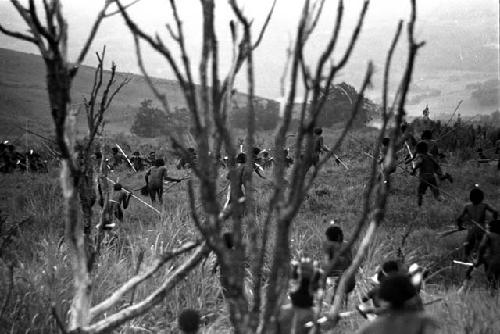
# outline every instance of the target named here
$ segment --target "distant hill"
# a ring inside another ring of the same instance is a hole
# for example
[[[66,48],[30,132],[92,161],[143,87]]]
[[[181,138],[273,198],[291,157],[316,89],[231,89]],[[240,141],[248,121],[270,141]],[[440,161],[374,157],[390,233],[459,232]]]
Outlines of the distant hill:
[[[51,134],[53,129],[46,88],[44,63],[40,56],[0,48],[0,139],[18,136],[24,132],[21,128],[26,126],[33,131],[46,135]],[[125,87],[120,92],[116,97],[109,112],[106,117],[106,132],[111,133],[128,133],[141,101],[145,99],[157,100],[141,76],[127,73],[118,73],[122,77],[126,76],[132,78],[131,82]],[[86,66],[82,66],[72,86],[72,103],[81,103],[84,95],[88,95],[93,82],[94,68]],[[184,98],[178,85],[175,81],[160,79],[153,79],[162,92],[165,92],[172,107],[185,105]],[[79,134],[85,134],[86,123],[84,110],[82,109],[78,121]],[[246,95],[240,94],[236,97],[239,102],[244,103]]]

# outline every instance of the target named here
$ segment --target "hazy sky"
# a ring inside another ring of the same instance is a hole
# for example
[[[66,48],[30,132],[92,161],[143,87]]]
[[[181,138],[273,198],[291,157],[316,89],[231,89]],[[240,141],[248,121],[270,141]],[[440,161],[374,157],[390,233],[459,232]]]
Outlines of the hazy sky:
[[[283,70],[286,47],[294,35],[303,0],[278,0],[274,15],[262,44],[255,55],[256,79],[256,93],[268,97],[277,97],[279,93],[279,78]],[[352,75],[354,85],[359,86],[362,69],[369,59],[373,59],[379,74],[383,63],[383,51],[388,47],[398,20],[409,18],[409,0],[372,0],[363,32],[381,31],[376,41],[371,34],[360,40],[360,46],[355,51],[355,60],[339,80],[349,80]],[[475,15],[482,20],[487,13],[491,13],[490,20],[482,22],[498,36],[498,0],[418,0],[419,21],[417,27],[417,39],[432,39],[435,22],[447,22],[452,25],[463,25],[474,20]],[[115,60],[121,72],[138,72],[132,38],[121,17],[118,15],[105,20],[92,47],[92,51],[100,50],[103,45],[107,45],[107,60]],[[74,59],[103,1],[99,0],[68,0],[62,1],[69,26],[70,56]],[[165,28],[165,22],[172,22],[171,13],[168,6],[168,0],[143,0],[130,9],[131,16],[149,33],[159,32],[173,49],[177,47],[169,40]],[[192,70],[196,74],[199,60],[201,35],[200,0],[177,0],[184,23],[189,53],[193,55]],[[337,1],[327,0],[321,21],[306,53],[307,62],[313,66],[331,31],[336,13]],[[230,61],[229,36],[228,24],[232,16],[226,0],[216,0],[216,19],[221,52],[220,59],[222,68],[226,69]],[[254,32],[262,25],[265,16],[271,5],[272,0],[239,0],[247,16],[254,18]],[[347,0],[340,47],[335,54],[340,55],[361,8],[362,0]],[[0,21],[9,28],[23,31],[27,30],[8,0],[0,0]],[[145,57],[150,74],[154,76],[172,78],[165,62],[152,51],[144,47]],[[0,46],[17,50],[37,53],[34,46],[0,35]],[[238,88],[244,89],[244,70],[237,81]],[[91,51],[85,62],[91,65],[95,64],[95,59]],[[498,39],[484,41],[498,50]],[[432,48],[427,48],[428,55],[432,55]]]

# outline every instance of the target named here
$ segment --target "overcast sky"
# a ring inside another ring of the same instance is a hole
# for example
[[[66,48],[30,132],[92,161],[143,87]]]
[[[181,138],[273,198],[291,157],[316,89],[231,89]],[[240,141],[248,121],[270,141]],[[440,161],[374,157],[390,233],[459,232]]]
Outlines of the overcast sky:
[[[279,95],[279,78],[283,70],[285,51],[289,42],[293,37],[304,0],[278,0],[274,15],[262,44],[255,55],[256,77],[256,94],[274,98]],[[355,85],[360,86],[359,74],[369,59],[373,59],[380,74],[384,55],[381,51],[388,47],[398,20],[409,18],[409,0],[372,0],[363,31],[383,31],[381,38],[373,39],[370,34],[360,41],[360,46],[355,51],[356,61],[347,68],[340,80],[350,81],[350,76]],[[484,20],[484,13],[491,13],[496,19],[482,22],[498,36],[498,0],[418,0],[419,21],[417,27],[417,39],[432,39],[435,22],[448,21],[464,28],[462,22],[470,22],[476,14],[479,20]],[[107,47],[107,60],[115,60],[120,71],[129,72],[138,72],[132,39],[121,17],[118,15],[105,20],[92,47],[92,51],[100,50],[105,43]],[[68,0],[62,1],[69,26],[70,56],[74,59],[103,1],[97,0]],[[149,33],[159,32],[171,47],[175,49],[175,45],[169,41],[164,27],[166,22],[173,22],[167,0],[143,0],[130,9],[131,16]],[[201,34],[200,0],[177,0],[180,14],[184,21],[189,53],[193,55],[193,72],[197,73],[197,66],[199,61]],[[332,29],[336,11],[337,1],[327,0],[320,23],[308,49],[306,55],[308,62],[313,66]],[[228,22],[233,17],[226,0],[216,0],[216,23],[219,36],[221,54],[220,59],[222,68],[226,69],[230,61],[229,36]],[[248,16],[254,19],[254,32],[261,26],[272,0],[240,0],[239,2]],[[340,47],[336,55],[341,54],[345,42],[349,37],[362,3],[362,0],[347,0]],[[0,21],[9,28],[23,31],[27,30],[8,0],[0,0]],[[151,75],[167,78],[173,78],[163,60],[152,51],[144,48],[147,66]],[[0,46],[17,50],[37,53],[34,46],[0,35]],[[95,65],[93,51],[86,59],[86,64]],[[239,89],[244,89],[244,76],[240,75],[237,85]],[[485,41],[498,50],[498,39]],[[432,47],[422,52],[432,53]]]

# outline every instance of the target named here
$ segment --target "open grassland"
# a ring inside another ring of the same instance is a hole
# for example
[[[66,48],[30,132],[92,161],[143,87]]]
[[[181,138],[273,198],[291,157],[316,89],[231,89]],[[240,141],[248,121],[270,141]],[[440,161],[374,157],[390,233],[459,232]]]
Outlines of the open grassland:
[[[384,224],[380,229],[357,276],[356,292],[350,297],[348,308],[352,308],[369,286],[368,278],[374,274],[378,264],[389,258],[395,258],[400,248],[408,263],[416,262],[430,269],[431,273],[421,294],[425,302],[443,299],[427,307],[428,311],[440,321],[443,333],[500,333],[500,320],[498,316],[499,295],[493,296],[486,290],[482,271],[474,272],[472,289],[462,294],[457,293],[466,271],[461,267],[451,266],[453,259],[459,256],[454,249],[460,246],[465,235],[461,232],[440,240],[436,233],[449,229],[467,199],[469,189],[478,182],[486,193],[486,201],[498,209],[500,205],[500,175],[496,173],[496,166],[484,166],[477,168],[475,164],[455,161],[452,156],[443,167],[454,175],[455,182],[442,184],[445,200],[437,203],[428,193],[420,210],[416,204],[417,179],[409,175],[400,168],[393,177],[393,187]],[[54,303],[59,314],[65,318],[70,304],[72,287],[71,266],[63,238],[62,204],[56,169],[44,175],[0,175],[2,216],[8,217],[1,227],[0,256],[0,327],[4,333],[36,332],[52,333],[57,331],[49,306]],[[185,184],[169,185],[161,217],[134,199],[125,213],[125,223],[117,230],[117,239],[106,239],[93,276],[93,304],[101,301],[136,272],[140,254],[144,254],[143,268],[151,264],[157,254],[198,237],[190,217]],[[321,243],[328,220],[333,218],[346,230],[348,238],[361,213],[361,201],[370,161],[366,155],[372,135],[368,130],[350,135],[341,153],[350,170],[330,162],[321,173],[295,220],[292,236],[293,256],[308,256],[319,260]],[[164,330],[168,333],[174,331],[176,315],[185,307],[201,309],[205,320],[204,333],[228,333],[229,323],[217,275],[212,272],[214,258],[210,258],[195,270],[166,299],[147,314],[132,321],[120,329],[120,333],[149,333]],[[179,262],[180,258],[137,289],[134,297],[128,296],[122,300],[121,306],[127,306],[132,299],[139,300],[156,288]],[[255,178],[257,206],[256,217],[259,222],[263,217],[272,182]],[[125,170],[111,175],[130,189],[141,188],[144,173],[134,174]],[[336,333],[354,332],[364,321],[360,316],[355,316],[342,321]],[[176,170],[172,160],[169,168],[174,176],[183,176],[185,172]],[[220,190],[225,189],[225,174],[220,180]],[[225,195],[221,190],[220,202],[225,201]],[[325,142],[330,143],[333,139],[327,135]],[[97,206],[94,213],[97,220],[98,215]],[[20,227],[11,229],[17,222]],[[270,178],[271,171],[265,171]]]

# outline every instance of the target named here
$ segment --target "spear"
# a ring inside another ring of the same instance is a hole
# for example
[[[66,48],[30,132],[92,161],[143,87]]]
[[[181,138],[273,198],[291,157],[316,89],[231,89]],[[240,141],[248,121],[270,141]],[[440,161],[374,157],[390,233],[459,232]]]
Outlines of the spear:
[[[411,159],[412,165],[413,170],[415,167],[414,157],[413,153],[412,153],[408,143],[406,140],[404,143],[406,148],[407,148],[409,154]]]
[[[470,262],[464,262],[456,260],[453,260],[454,265],[455,264],[458,264],[463,266],[472,267],[474,266],[474,264]]]
[[[465,230],[466,229],[462,229],[454,228],[443,232],[439,234],[439,238],[443,238],[455,233],[458,232]]]
[[[115,144],[116,146],[120,151],[125,158],[128,163],[133,170],[134,172],[138,172],[137,171],[132,164],[128,157],[123,150],[118,144]]]
[[[344,166],[346,170],[349,170],[349,167],[337,156],[339,155],[333,154],[334,159],[335,157],[335,162],[341,164],[343,165],[341,166]],[[329,148],[325,146],[325,150],[328,152],[330,152],[330,149]]]
[[[154,207],[138,197],[131,192],[132,191],[126,190],[127,191],[131,194],[132,197],[136,199],[143,204],[151,209],[157,213],[161,215],[161,213],[158,209],[154,208]],[[113,184],[117,183],[116,182],[107,177],[105,177],[107,180]]]

